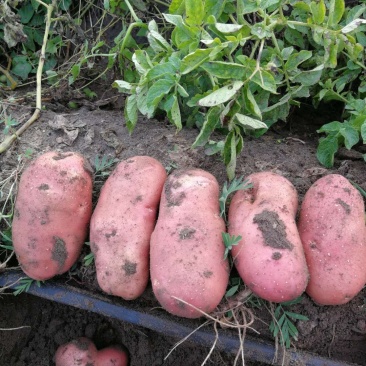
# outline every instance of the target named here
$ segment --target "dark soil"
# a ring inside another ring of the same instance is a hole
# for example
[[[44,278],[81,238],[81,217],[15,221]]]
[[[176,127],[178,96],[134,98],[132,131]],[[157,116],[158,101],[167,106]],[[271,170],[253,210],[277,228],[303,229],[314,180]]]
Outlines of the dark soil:
[[[88,158],[91,165],[95,167],[96,157],[106,156],[121,160],[137,155],[148,155],[160,160],[169,172],[177,168],[194,167],[205,169],[214,175],[222,186],[226,179],[225,167],[219,157],[205,155],[203,149],[192,150],[191,146],[198,132],[192,128],[178,132],[164,121],[154,121],[140,120],[131,137],[124,125],[122,111],[94,109],[85,106],[74,112],[60,110],[58,106],[50,105],[37,122],[4,154],[0,155],[0,182],[16,168],[19,156],[31,148],[33,157],[50,150],[79,152]],[[10,294],[0,296],[0,365],[29,366],[53,365],[53,354],[59,345],[81,336],[91,337],[99,348],[115,343],[125,345],[130,351],[132,365],[201,365],[209,350],[185,343],[177,348],[164,363],[164,358],[178,340],[165,337],[146,329],[140,328],[95,314],[44,300],[25,294],[15,297]],[[257,139],[246,137],[244,150],[238,160],[237,176],[246,176],[254,172],[271,171],[282,175],[291,181],[298,191],[300,203],[308,188],[320,177],[330,173],[338,173],[358,184],[366,191],[366,170],[361,155],[362,147],[352,153],[342,149],[336,158],[334,169],[326,169],[319,165],[315,155],[317,140],[316,128],[332,119],[328,112],[316,113],[306,106],[294,115],[286,126],[281,126]],[[302,301],[290,310],[308,316],[309,321],[297,322],[300,338],[293,344],[296,349],[310,351],[326,357],[366,366],[366,288],[346,306],[318,306],[305,294]],[[82,258],[90,252],[86,246],[76,266],[65,276],[60,276],[58,280],[98,292],[93,265],[87,267],[82,264]],[[267,310],[254,310],[258,319],[252,327],[259,331],[261,339],[272,340],[267,326],[271,319]],[[159,306],[153,296],[150,285],[145,294],[133,303],[135,308],[147,311]],[[214,351],[207,365],[233,365],[233,357]],[[17,107],[8,107],[7,113],[15,116],[30,115],[29,109]],[[106,177],[99,174],[95,180],[95,199]],[[15,331],[7,328],[26,327]],[[185,320],[171,317],[184,324]],[[259,336],[248,330],[248,335]]]

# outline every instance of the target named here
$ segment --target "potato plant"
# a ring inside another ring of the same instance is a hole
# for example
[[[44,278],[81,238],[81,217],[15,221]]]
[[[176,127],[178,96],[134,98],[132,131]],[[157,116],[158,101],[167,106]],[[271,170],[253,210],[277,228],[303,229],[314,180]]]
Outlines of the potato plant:
[[[184,126],[197,126],[200,130],[193,147],[205,146],[208,154],[220,153],[227,167],[227,172],[230,179],[234,177],[237,155],[243,150],[243,135],[250,134],[258,136],[266,132],[268,128],[279,120],[286,121],[292,107],[301,105],[301,99],[311,97],[316,105],[321,101],[337,100],[346,104],[343,119],[324,126],[318,132],[328,135],[321,139],[317,154],[320,162],[331,167],[337,147],[344,145],[349,149],[360,140],[366,142],[365,108],[364,49],[366,45],[365,26],[365,3],[346,8],[344,0],[322,0],[318,2],[307,0],[229,0],[223,1],[173,0],[169,8],[169,13],[163,14],[165,37],[154,19],[148,23],[148,46],[135,49],[132,58],[139,76],[138,81],[117,80],[114,84],[120,91],[129,95],[126,100],[125,115],[128,129],[132,132],[137,122],[139,112],[151,119],[159,110],[165,111],[169,119],[179,130]],[[222,140],[212,141],[210,135],[215,130],[221,131],[224,136]]]

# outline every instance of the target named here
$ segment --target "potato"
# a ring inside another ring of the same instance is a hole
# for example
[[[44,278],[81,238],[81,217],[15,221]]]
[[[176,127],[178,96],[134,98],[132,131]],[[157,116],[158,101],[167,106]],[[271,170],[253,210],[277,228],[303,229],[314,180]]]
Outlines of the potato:
[[[258,296],[266,300],[274,302],[285,302],[296,298],[303,293],[308,282],[308,272],[302,245],[296,225],[295,218],[298,205],[298,199],[296,189],[285,177],[269,172],[262,172],[249,175],[248,180],[253,185],[252,189],[236,191],[230,204],[228,216],[229,224],[228,231],[231,235],[242,236],[242,240],[232,249],[232,254],[236,268],[246,285]]]
[[[118,346],[111,346],[98,351],[92,341],[87,338],[82,337],[61,346],[57,349],[54,359],[56,366],[128,366],[128,353]]]
[[[158,207],[162,190],[166,177],[165,169],[158,161],[151,157],[145,156],[137,156],[121,162],[107,180],[102,188],[97,205],[91,219],[90,236],[91,249],[94,254],[98,283],[104,292],[130,300],[135,299],[143,293],[149,280],[149,255],[150,237],[155,225]]]
[[[36,159],[26,168],[21,177],[15,205],[12,229],[12,236],[14,249],[21,267],[28,276],[36,280],[45,280],[68,271],[75,262],[80,254],[82,246],[88,232],[88,227],[92,209],[92,183],[91,168],[85,159],[79,154],[72,152],[47,152]]]
[[[301,208],[298,226],[301,239],[303,244],[310,273],[310,281],[306,291],[316,303],[323,305],[338,305],[347,303],[358,294],[366,283],[366,231],[364,217],[364,204],[360,193],[343,176],[336,174],[330,174],[316,181],[306,193]]]
[[[121,348],[116,346],[112,346],[98,351],[97,358],[96,366],[127,366],[128,364],[128,353]]]
[[[56,351],[54,359],[56,366],[84,366],[91,365],[96,366],[94,362],[97,356],[98,352],[93,342],[87,338],[82,337],[60,346]]]
[[[219,213],[219,187],[215,178],[209,173],[199,169],[177,170],[169,176],[165,184],[160,205],[159,218],[151,238],[150,261],[151,279],[154,293],[160,304],[169,312],[175,315],[190,318],[196,318],[202,316],[201,312],[190,306],[192,305],[206,313],[212,312],[224,296],[228,281],[229,272],[227,260],[224,260],[224,253],[225,249],[222,240],[222,234],[225,230],[225,224]],[[179,300],[186,301],[188,305]]]

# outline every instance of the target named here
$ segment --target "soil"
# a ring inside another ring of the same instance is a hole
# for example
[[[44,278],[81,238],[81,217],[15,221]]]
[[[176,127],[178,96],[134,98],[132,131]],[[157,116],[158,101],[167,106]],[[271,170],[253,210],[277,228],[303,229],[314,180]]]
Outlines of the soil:
[[[119,161],[137,155],[148,155],[160,160],[169,173],[178,168],[195,167],[205,169],[214,175],[222,186],[226,180],[225,168],[219,156],[207,156],[202,149],[191,149],[197,133],[196,129],[184,129],[179,133],[164,120],[150,120],[140,119],[133,134],[129,135],[123,120],[123,101],[114,98],[113,110],[87,103],[78,110],[71,111],[59,104],[48,104],[40,119],[34,123],[8,151],[0,156],[0,181],[9,175],[17,166],[19,156],[32,152],[33,157],[50,150],[79,152],[86,156],[93,167],[104,156]],[[100,349],[114,343],[123,344],[129,349],[132,365],[200,365],[210,351],[187,342],[180,345],[164,362],[164,358],[178,340],[159,335],[151,331],[96,314],[24,294],[15,297],[7,291],[0,296],[0,365],[29,366],[53,365],[53,355],[59,345],[81,336],[90,337]],[[237,176],[246,176],[254,172],[271,171],[282,175],[291,181],[298,191],[300,204],[307,189],[319,178],[330,173],[338,173],[353,181],[366,190],[366,171],[362,155],[364,147],[360,146],[354,151],[341,150],[336,157],[334,169],[326,169],[319,164],[315,154],[318,137],[316,131],[319,126],[336,118],[337,108],[324,109],[321,113],[313,111],[310,106],[305,105],[294,113],[287,124],[277,126],[271,131],[259,138],[246,137],[243,152],[238,159]],[[290,310],[307,316],[310,320],[296,322],[300,337],[292,345],[299,350],[305,350],[338,360],[366,366],[366,287],[359,295],[346,305],[338,306],[318,306],[305,294],[300,304],[294,305]],[[101,292],[96,282],[93,265],[84,266],[81,259],[90,252],[86,246],[78,262],[67,275],[59,276],[56,280],[88,289],[97,293]],[[252,327],[260,332],[260,339],[273,341],[267,327],[271,319],[268,311],[262,308],[253,310],[257,318]],[[134,307],[144,312],[159,306],[154,298],[149,285],[144,295],[134,302]],[[233,365],[234,357],[214,350],[207,365]],[[25,106],[8,106],[7,113],[24,119],[30,116],[31,110]],[[94,203],[106,177],[104,173],[99,172],[95,179]],[[257,333],[247,330],[249,335],[258,337]],[[185,319],[171,318],[184,324]]]

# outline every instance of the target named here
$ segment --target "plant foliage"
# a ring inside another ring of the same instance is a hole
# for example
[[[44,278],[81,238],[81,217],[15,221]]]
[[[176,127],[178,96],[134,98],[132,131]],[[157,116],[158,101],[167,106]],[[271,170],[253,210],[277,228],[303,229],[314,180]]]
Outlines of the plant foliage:
[[[366,41],[364,16],[366,7],[364,3],[346,8],[344,0],[226,0],[222,1],[200,0],[172,0],[168,14],[163,14],[166,25],[163,33],[154,19],[149,22],[147,36],[148,46],[136,48],[131,58],[138,73],[137,81],[118,80],[113,83],[121,92],[128,94],[125,107],[125,117],[128,129],[132,132],[137,122],[138,112],[150,118],[159,110],[165,111],[170,121],[179,130],[184,126],[197,126],[200,131],[192,147],[205,146],[208,153],[220,153],[226,165],[229,179],[234,178],[237,155],[243,150],[243,135],[248,134],[258,136],[266,132],[269,127],[279,120],[286,121],[292,106],[299,106],[301,99],[311,97],[316,105],[321,101],[339,100],[345,104],[345,113],[341,120],[323,126],[318,132],[327,135],[321,138],[317,154],[321,163],[328,167],[333,164],[334,155],[340,145],[345,145],[349,150],[359,141],[366,141],[366,90],[364,56]],[[224,137],[221,141],[211,141],[211,133],[216,130],[222,132]]]
[[[299,320],[303,321],[307,321],[309,319],[307,317],[301,314],[295,313],[288,310],[290,306],[297,304],[301,301],[301,297],[290,301],[289,301],[278,304],[274,312],[274,318],[271,322],[269,328],[275,338],[280,335],[280,340],[281,344],[288,348],[290,347],[291,343],[291,338],[297,341],[298,337],[298,331],[293,321]]]

